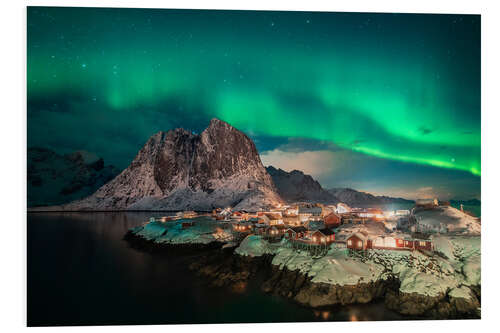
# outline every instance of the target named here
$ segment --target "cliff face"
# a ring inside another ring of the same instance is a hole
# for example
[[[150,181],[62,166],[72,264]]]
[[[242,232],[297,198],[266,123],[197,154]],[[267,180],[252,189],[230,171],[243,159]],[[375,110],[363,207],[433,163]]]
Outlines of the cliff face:
[[[307,175],[300,171],[296,170],[289,172],[269,166],[266,169],[271,176],[280,196],[288,202],[317,202],[334,204],[340,201],[337,198],[326,190],[322,188],[320,184],[309,175]]]
[[[105,166],[103,159],[89,153],[83,151],[79,151],[65,155],[61,155],[51,150],[37,147],[33,147],[27,149],[27,187],[28,207],[59,204],[65,203],[88,196],[94,192],[103,185],[115,177],[119,172],[114,166]]]
[[[166,132],[159,132],[152,136],[138,153],[131,164],[114,179],[88,198],[52,209],[73,210],[180,210],[184,209],[207,210],[217,207],[230,206],[239,209],[255,209],[281,202],[273,183],[262,164],[254,143],[243,133],[226,123],[217,119],[212,119],[208,127],[198,136],[183,129],[177,129]]]

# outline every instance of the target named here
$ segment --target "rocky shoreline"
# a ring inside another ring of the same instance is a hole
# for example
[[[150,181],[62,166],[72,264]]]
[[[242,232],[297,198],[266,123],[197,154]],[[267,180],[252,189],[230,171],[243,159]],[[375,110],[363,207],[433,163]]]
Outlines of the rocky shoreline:
[[[458,291],[471,294],[466,298],[459,294],[455,295],[451,292],[442,293],[437,296],[431,296],[414,293],[407,293],[400,291],[401,283],[396,275],[390,273],[383,279],[344,285],[319,282],[313,282],[311,277],[298,270],[293,270],[273,264],[274,254],[264,254],[260,256],[246,256],[237,254],[234,247],[224,247],[222,242],[213,242],[206,244],[172,244],[158,243],[135,234],[130,231],[123,237],[133,247],[140,250],[151,252],[167,251],[181,254],[185,253],[200,254],[190,260],[189,269],[198,275],[206,279],[210,286],[217,287],[227,287],[245,283],[254,278],[259,274],[264,274],[264,281],[260,287],[263,292],[281,296],[308,307],[315,308],[361,303],[368,303],[383,299],[386,307],[410,318],[435,319],[480,319],[480,285],[472,287],[461,286]]]

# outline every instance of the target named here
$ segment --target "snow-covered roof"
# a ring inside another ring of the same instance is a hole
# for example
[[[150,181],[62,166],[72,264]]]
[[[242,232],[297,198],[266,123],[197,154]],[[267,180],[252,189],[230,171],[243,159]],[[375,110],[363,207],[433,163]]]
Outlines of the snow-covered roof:
[[[354,236],[355,236],[363,241],[367,240],[367,236],[359,232],[352,234],[346,238],[348,239]]]

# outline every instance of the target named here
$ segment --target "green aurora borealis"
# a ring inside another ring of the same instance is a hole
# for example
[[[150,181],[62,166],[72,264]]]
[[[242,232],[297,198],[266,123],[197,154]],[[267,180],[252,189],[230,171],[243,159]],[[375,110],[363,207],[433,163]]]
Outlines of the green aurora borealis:
[[[309,143],[309,150],[314,150],[314,142],[329,143],[338,150],[384,161],[387,174],[405,170],[407,178],[416,178],[423,172],[439,174],[436,178],[442,179],[446,169],[457,178],[467,179],[466,185],[455,187],[450,195],[479,195],[481,168],[480,75],[480,17],[475,15],[440,15],[225,11],[162,10],[29,7],[28,12],[28,60],[27,77],[28,99],[28,145],[48,147],[61,152],[82,149],[94,151],[119,167],[125,167],[149,136],[158,131],[181,126],[200,132],[212,117],[223,119],[252,137],[261,153],[277,149],[290,138],[301,138]]]

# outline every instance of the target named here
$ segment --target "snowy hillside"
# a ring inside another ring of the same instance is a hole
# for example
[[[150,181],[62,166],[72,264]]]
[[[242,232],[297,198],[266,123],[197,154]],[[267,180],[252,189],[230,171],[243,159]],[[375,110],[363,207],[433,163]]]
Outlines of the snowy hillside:
[[[112,166],[105,166],[104,161],[95,154],[84,151],[78,151],[70,154],[62,155],[48,149],[40,148],[29,148],[27,151],[27,181],[28,189],[27,193],[28,201],[28,207],[61,204],[85,197],[93,193],[99,188],[112,179],[120,172]]]
[[[430,210],[423,210],[415,212],[415,216],[419,225],[431,229],[438,229],[443,226],[447,228],[449,233],[479,235],[481,232],[481,225],[479,220],[451,206],[443,206],[445,207],[440,207]]]
[[[448,318],[459,313],[476,315],[480,307],[481,273],[481,236],[461,235],[436,235],[430,236],[436,252],[396,250],[382,250],[350,251],[345,247],[345,243],[332,243],[324,256],[313,256],[308,251],[294,249],[288,246],[288,241],[284,239],[277,243],[270,243],[260,236],[249,234],[234,251],[235,254],[250,260],[272,256],[273,274],[269,280],[264,283],[263,288],[270,292],[274,291],[293,298],[300,303],[314,307],[336,304],[365,303],[384,295],[386,306],[403,314],[418,315],[440,312],[439,316]],[[132,233],[159,244],[206,244],[214,242],[221,242],[233,247],[235,241],[229,232],[221,229],[222,225],[208,218],[199,218],[193,227],[183,230],[179,221],[163,223],[155,222],[136,228]],[[339,229],[337,235],[340,240],[353,232],[361,232],[371,235],[379,235],[384,232],[384,224],[376,222],[359,225],[346,225]]]

